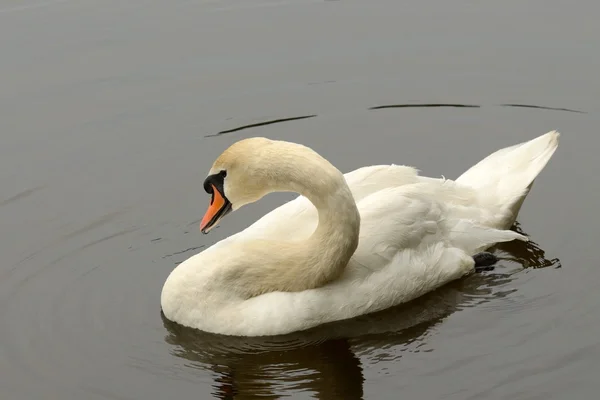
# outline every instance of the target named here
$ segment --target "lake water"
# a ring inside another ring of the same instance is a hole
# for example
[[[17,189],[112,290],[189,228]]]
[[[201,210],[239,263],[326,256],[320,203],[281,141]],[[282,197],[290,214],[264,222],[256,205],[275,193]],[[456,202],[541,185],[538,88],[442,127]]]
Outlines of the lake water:
[[[512,0],[491,3],[354,0],[232,0],[228,1],[158,0],[0,0],[0,387],[3,399],[244,399],[289,396],[300,399],[591,399],[600,387],[600,263],[598,259],[600,108],[600,26],[597,22],[600,5],[596,1]],[[493,150],[536,137],[554,128],[562,132],[560,148],[539,177],[522,209],[518,228],[530,235],[532,243],[506,245],[497,250],[502,259],[496,270],[457,281],[410,304],[381,313],[280,338],[233,339],[184,329],[161,318],[160,295],[163,282],[177,263],[245,227],[292,195],[272,195],[229,216],[211,235],[200,235],[197,225],[209,202],[201,184],[214,159],[232,142],[257,135],[300,142],[314,148],[344,172],[369,164],[394,163],[414,165],[426,175],[453,178]],[[371,108],[406,104],[457,104],[477,107],[433,107]],[[252,127],[248,125],[295,117],[311,117]]]

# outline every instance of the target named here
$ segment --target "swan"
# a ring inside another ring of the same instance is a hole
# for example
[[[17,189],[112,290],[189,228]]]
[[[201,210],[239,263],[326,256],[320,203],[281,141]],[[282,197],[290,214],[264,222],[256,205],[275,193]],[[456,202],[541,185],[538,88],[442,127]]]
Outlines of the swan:
[[[204,182],[204,190],[211,195],[210,205],[200,224],[200,232],[207,233],[228,214],[273,192],[297,192],[300,196],[268,213],[249,227],[219,242],[179,264],[167,277],[161,292],[161,309],[167,319],[182,325],[213,333],[237,336],[279,335],[308,329],[322,324],[379,311],[411,300],[475,271],[474,256],[497,243],[528,238],[510,229],[534,181],[558,147],[559,132],[551,131],[534,139],[496,151],[469,169],[455,180],[423,177],[413,167],[397,165],[368,166],[343,174],[314,150],[300,144],[259,137],[244,139],[232,144],[214,162]]]

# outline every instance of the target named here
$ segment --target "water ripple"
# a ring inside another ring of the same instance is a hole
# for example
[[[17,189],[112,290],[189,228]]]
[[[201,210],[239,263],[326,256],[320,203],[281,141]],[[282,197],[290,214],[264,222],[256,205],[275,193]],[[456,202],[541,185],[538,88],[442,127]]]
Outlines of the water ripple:
[[[423,103],[419,104],[407,103],[405,104],[397,104],[383,105],[371,107],[370,106],[369,110],[374,110],[394,108],[441,108],[445,107],[456,108],[481,108],[481,105],[474,105],[454,103]]]
[[[209,135],[204,136],[206,137],[213,137],[228,133],[230,133],[252,128],[257,127],[274,124],[305,119],[317,117],[316,113],[311,115],[307,115],[295,117],[283,118],[276,119],[245,125],[238,127],[226,130],[221,131],[215,134]]]

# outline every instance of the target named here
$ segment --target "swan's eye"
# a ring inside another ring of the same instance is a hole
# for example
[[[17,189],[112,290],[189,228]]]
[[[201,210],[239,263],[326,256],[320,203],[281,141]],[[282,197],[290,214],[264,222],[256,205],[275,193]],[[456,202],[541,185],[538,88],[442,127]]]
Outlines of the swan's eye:
[[[223,179],[224,178],[228,175],[227,174],[226,170],[221,170],[219,173],[219,177],[220,175]]]

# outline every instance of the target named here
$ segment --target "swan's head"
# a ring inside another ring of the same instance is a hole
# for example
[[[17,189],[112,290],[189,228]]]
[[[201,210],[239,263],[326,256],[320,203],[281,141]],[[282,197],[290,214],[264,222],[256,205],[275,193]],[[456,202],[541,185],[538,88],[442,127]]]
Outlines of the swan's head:
[[[260,137],[255,137],[238,141],[225,150],[215,161],[204,183],[204,188],[211,196],[210,205],[200,224],[200,230],[207,234],[225,215],[247,204],[257,201],[270,192],[296,192],[309,197],[313,203],[317,202],[328,193],[340,187],[347,187],[341,172],[310,148],[299,144],[283,141],[272,140]]]
[[[222,153],[215,161],[204,182],[204,190],[211,195],[210,204],[200,224],[201,233],[208,233],[213,227],[217,225],[224,216],[248,203],[255,202],[270,192],[277,190],[276,184],[277,178],[280,174],[281,167],[278,163],[278,157],[285,142],[274,141],[264,138],[256,137],[242,140],[233,144]]]

